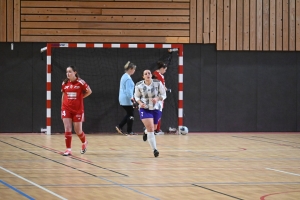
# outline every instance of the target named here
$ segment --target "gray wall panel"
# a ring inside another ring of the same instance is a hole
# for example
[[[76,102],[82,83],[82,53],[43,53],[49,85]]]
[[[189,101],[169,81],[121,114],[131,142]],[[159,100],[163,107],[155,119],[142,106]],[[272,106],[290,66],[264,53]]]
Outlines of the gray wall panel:
[[[256,58],[255,60],[256,53],[252,52],[218,52],[217,55],[217,117],[218,122],[217,130],[222,132],[233,131],[241,132],[250,131],[256,131]]]
[[[201,46],[197,45],[190,44],[184,46],[184,73],[183,77],[184,87],[183,85],[184,91],[183,93],[184,97],[184,125],[189,127],[189,131],[196,131],[201,129],[202,120],[201,115],[201,106],[202,102],[201,95],[201,67],[200,63],[201,53]]]
[[[32,77],[33,79],[32,64],[33,61],[32,56],[32,43],[14,43],[14,48],[15,49],[11,50],[11,43],[1,43],[0,46],[1,57],[0,58],[0,84],[2,89],[0,91],[0,132],[32,132],[32,122],[34,119],[32,114],[33,100],[33,94],[32,92],[33,88]]]
[[[217,74],[217,53],[215,49],[215,45],[202,45],[201,48],[201,83],[200,81],[201,87],[201,107],[200,111],[201,115],[201,126],[199,130],[206,132],[213,132],[217,131]]]
[[[296,55],[297,59],[296,63],[297,67],[297,87],[296,85],[297,89],[297,103],[296,101],[297,107],[297,115],[296,119],[297,123],[297,131],[300,131],[300,52],[297,52]]]
[[[257,62],[258,70],[258,82],[257,105],[257,131],[296,131],[297,127],[297,78],[297,65],[296,67],[297,58],[296,53],[290,52],[263,52],[258,54]]]
[[[33,88],[32,92],[33,94],[33,119],[32,132],[40,132],[41,128],[45,128],[46,126],[46,120],[45,122],[46,114],[46,61],[46,56],[44,52],[43,54],[39,53],[40,48],[46,47],[46,43],[33,43],[32,54],[32,64],[33,76],[32,80]]]

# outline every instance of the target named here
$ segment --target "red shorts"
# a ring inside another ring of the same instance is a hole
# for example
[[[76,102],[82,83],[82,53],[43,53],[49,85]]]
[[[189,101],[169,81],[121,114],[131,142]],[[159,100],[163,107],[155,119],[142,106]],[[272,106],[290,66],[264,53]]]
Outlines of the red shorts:
[[[62,110],[61,112],[61,116],[62,120],[64,118],[71,118],[73,122],[83,122],[84,120],[84,113],[73,113],[67,110]]]

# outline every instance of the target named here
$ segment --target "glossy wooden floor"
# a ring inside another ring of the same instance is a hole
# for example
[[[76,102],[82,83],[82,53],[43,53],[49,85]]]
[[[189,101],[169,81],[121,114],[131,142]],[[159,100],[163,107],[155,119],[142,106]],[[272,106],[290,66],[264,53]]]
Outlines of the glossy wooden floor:
[[[25,134],[0,134],[0,199],[118,199],[154,199],[175,200],[179,199],[222,200],[242,199],[257,200],[300,200],[300,134],[294,133],[226,133],[194,134],[190,133],[186,136],[178,135],[160,135],[156,137],[160,156],[155,159],[147,141],[143,143],[141,135],[134,136],[108,135],[99,134],[87,135],[89,145],[86,154],[80,155],[81,144],[77,136],[73,134],[73,142],[72,146],[73,156],[65,157],[61,155],[65,148],[63,135]]]

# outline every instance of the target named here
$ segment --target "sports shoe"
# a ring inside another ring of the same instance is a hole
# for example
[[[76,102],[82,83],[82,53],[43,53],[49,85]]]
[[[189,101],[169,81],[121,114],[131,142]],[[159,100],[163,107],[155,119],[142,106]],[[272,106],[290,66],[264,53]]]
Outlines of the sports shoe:
[[[178,130],[175,128],[169,127],[169,132],[174,132]]]
[[[143,137],[143,141],[147,141],[147,134],[145,133],[146,129],[147,128],[144,128]]]
[[[139,135],[137,133],[131,132],[126,134],[130,135]]]
[[[86,141],[86,142],[82,144],[82,148],[80,152],[82,154],[84,154],[85,153],[87,149],[88,141]]]
[[[71,150],[69,150],[67,149],[63,154],[63,156],[68,156],[72,155]]]
[[[154,152],[154,156],[157,157],[159,156],[159,154],[158,150],[155,149]]]
[[[154,133],[156,135],[164,135],[164,132],[161,130],[157,131],[159,130],[155,130]]]
[[[119,134],[124,135],[124,134],[119,126],[114,127],[116,128],[116,129]]]

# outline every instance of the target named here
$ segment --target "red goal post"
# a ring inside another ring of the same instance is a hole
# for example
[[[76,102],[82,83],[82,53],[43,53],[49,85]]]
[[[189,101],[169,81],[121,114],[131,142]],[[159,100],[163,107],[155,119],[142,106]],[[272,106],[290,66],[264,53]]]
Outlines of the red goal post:
[[[47,47],[42,48],[40,52],[46,51],[47,58],[46,75],[46,128],[42,128],[40,132],[44,132],[48,135],[51,135],[51,77],[51,72],[52,68],[51,61],[52,48],[138,48],[142,49],[149,48],[164,48],[170,51],[178,51],[178,128],[181,128],[183,125],[183,45],[181,44],[127,44],[121,43],[123,44],[109,43],[47,43]]]

